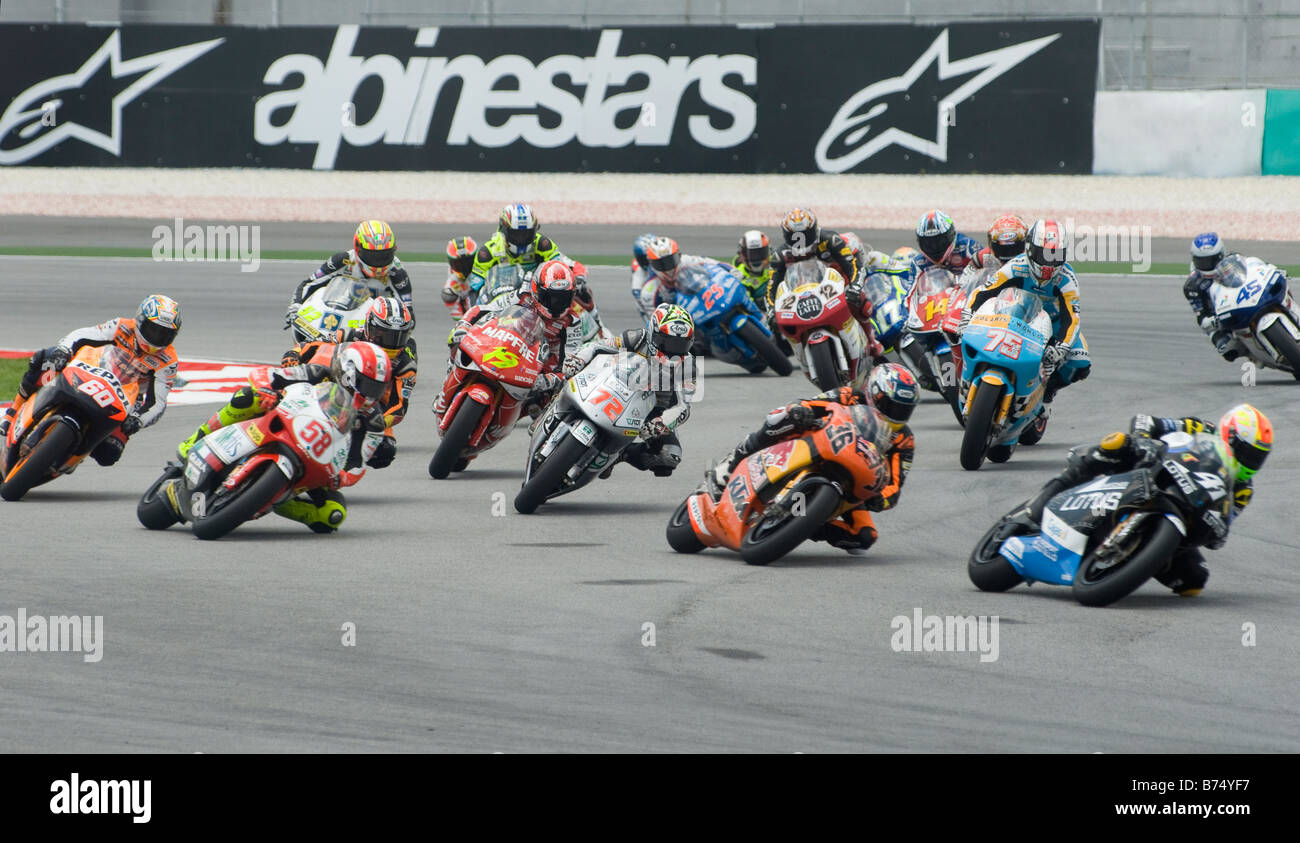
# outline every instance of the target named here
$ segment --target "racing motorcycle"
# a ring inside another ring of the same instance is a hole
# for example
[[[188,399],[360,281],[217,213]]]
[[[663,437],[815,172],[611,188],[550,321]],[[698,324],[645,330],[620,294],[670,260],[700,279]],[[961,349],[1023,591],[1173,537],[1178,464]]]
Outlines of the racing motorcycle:
[[[1181,543],[1202,544],[1213,534],[1226,538],[1231,515],[1231,482],[1209,435],[1178,432],[1163,436],[1163,450],[1159,441],[1149,441],[1147,455],[1133,471],[1100,477],[1054,495],[1045,503],[1039,523],[1030,518],[1029,500],[999,520],[979,541],[968,560],[968,576],[980,590],[1003,592],[1022,582],[1071,586],[1076,600],[1087,606],[1106,606],[1128,595],[1165,568]]]
[[[1210,287],[1216,318],[1221,329],[1231,331],[1245,349],[1251,360],[1260,365],[1287,371],[1300,381],[1300,311],[1292,297],[1284,273],[1275,266],[1253,257],[1230,255],[1222,261],[1220,278]]]
[[[882,271],[876,271],[867,275],[864,284],[864,293],[872,306],[870,320],[874,335],[884,348],[885,353],[898,357],[897,346],[905,335],[904,330],[907,317],[905,280],[900,274]]]
[[[870,360],[863,361],[867,346],[867,336],[849,310],[845,297],[845,281],[839,272],[816,261],[805,260],[791,265],[775,299],[775,319],[779,328],[792,344],[798,347],[800,364],[807,378],[823,392],[847,385],[859,386],[870,370]]]
[[[517,512],[532,513],[545,501],[580,489],[616,463],[625,449],[635,441],[656,405],[656,378],[676,376],[680,373],[652,363],[640,354],[623,352],[616,354],[597,354],[588,365],[570,379],[534,424],[523,484],[514,501]]]
[[[763,313],[753,302],[744,286],[727,265],[718,263],[711,268],[704,265],[689,265],[680,267],[675,281],[676,303],[686,309],[691,316],[698,334],[708,339],[712,356],[724,362],[738,365],[752,373],[758,373],[770,366],[778,375],[787,376],[793,372],[793,365],[777,346]]]
[[[299,308],[291,323],[295,344],[319,340],[332,335],[338,330],[360,330],[364,325],[369,305],[375,294],[369,286],[363,282],[340,275],[311,294]]]
[[[899,350],[902,357],[915,374],[922,388],[942,395],[960,422],[961,414],[957,393],[956,374],[951,347],[941,330],[941,326],[952,302],[952,294],[957,285],[953,274],[942,267],[931,266],[917,277],[908,298],[908,316],[903,337],[899,343]]]
[[[940,324],[940,330],[951,348],[954,373],[960,373],[964,365],[961,348],[960,335],[960,322],[970,300],[976,290],[983,286],[992,275],[996,274],[999,267],[989,265],[979,269],[972,263],[966,267],[957,285],[950,289],[949,300],[944,318]],[[964,424],[964,419],[959,417],[959,423]]]
[[[0,497],[8,501],[19,501],[32,488],[71,472],[103,441],[118,430],[138,396],[137,360],[114,344],[99,347],[83,346],[66,365],[22,405],[0,447]]]
[[[502,431],[501,437],[506,436],[520,416],[522,403],[529,396],[549,352],[541,320],[535,311],[515,304],[496,313],[483,323],[471,326],[451,352],[451,363],[463,379],[439,424],[441,441],[429,464],[429,474],[436,479],[444,479],[472,456],[495,445],[499,439],[488,437],[489,431]]]
[[[1009,460],[1024,431],[1044,410],[1043,399],[1045,383],[1041,366],[1044,350],[1052,335],[1051,320],[1038,297],[1019,288],[1009,288],[983,304],[970,320],[961,340],[963,361],[961,388],[965,423],[959,461],[965,470],[978,470],[986,458],[999,463]]]
[[[719,486],[710,471],[703,485],[683,501],[672,515],[667,528],[667,542],[678,553],[695,553],[707,547],[723,547],[739,552],[748,565],[765,565],[780,558],[814,535],[828,521],[878,495],[890,475],[881,453],[888,446],[889,434],[869,406],[846,406],[833,402],[815,402],[828,412],[822,427],[758,451],[739,464],[724,487]]]
[[[351,485],[360,479],[360,473],[345,472],[354,417],[345,389],[331,382],[315,385],[300,383],[286,387],[276,407],[262,416],[218,429],[199,441],[189,452],[186,462],[170,461],[161,476],[146,490],[137,505],[137,518],[147,529],[160,530],[179,522],[188,522],[197,539],[219,540],[246,522],[265,516],[276,505],[308,489]]]

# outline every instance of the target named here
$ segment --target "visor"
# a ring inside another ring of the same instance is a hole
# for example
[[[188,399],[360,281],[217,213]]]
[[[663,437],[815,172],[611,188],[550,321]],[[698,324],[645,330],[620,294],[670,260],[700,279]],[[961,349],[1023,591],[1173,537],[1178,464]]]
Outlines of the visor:
[[[743,251],[742,256],[743,261],[750,270],[756,272],[761,271],[764,262],[768,260],[769,253],[767,248],[757,247],[755,248],[747,248]]]
[[[909,420],[915,408],[915,404],[903,404],[886,395],[881,395],[873,399],[873,404],[880,413],[889,420],[901,424]]]
[[[936,262],[944,260],[955,241],[955,236],[951,233],[943,234],[922,236],[918,238],[918,245],[922,253],[927,257]]]
[[[1208,272],[1213,270],[1218,266],[1223,257],[1220,253],[1215,255],[1201,256],[1193,256],[1193,264],[1196,269],[1201,272]]]
[[[536,234],[536,229],[507,229],[505,235],[507,242],[514,246],[521,247],[529,245],[534,241]]]
[[[386,387],[385,382],[370,378],[358,373],[355,379],[356,392],[366,398],[376,401],[383,397]]]
[[[1045,250],[1041,247],[1034,246],[1030,248],[1030,257],[1035,264],[1044,267],[1059,267],[1064,265],[1066,261],[1064,249],[1059,249]]]
[[[387,328],[377,328],[369,325],[366,334],[369,341],[387,350],[395,349],[399,350],[405,347],[410,337],[411,331],[407,329]]]
[[[136,329],[147,344],[157,347],[165,347],[171,344],[178,333],[178,329],[170,328],[148,320],[138,320]]]
[[[657,350],[670,357],[676,357],[688,355],[693,342],[693,337],[674,336],[656,332],[654,345]]]
[[[1023,241],[1015,243],[1006,244],[995,241],[991,244],[991,250],[995,256],[1004,263],[1018,256],[1023,253],[1025,247]]]
[[[566,311],[572,305],[574,293],[573,289],[557,290],[542,289],[538,293],[538,301],[551,315],[557,317]]]
[[[657,272],[664,273],[670,273],[677,269],[680,264],[680,253],[675,253],[652,259],[650,262],[651,267]]]
[[[1242,467],[1249,470],[1252,474],[1261,468],[1269,452],[1240,440],[1234,437],[1233,448],[1233,454]]]
[[[375,268],[387,267],[392,263],[395,255],[395,248],[371,250],[358,248],[357,251],[358,258],[368,266]]]

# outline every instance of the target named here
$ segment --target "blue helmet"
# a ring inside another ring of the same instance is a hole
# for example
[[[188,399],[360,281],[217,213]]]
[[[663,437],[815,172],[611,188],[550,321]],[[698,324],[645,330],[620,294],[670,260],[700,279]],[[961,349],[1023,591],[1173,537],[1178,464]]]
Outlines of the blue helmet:
[[[1190,253],[1192,258],[1192,264],[1197,271],[1204,272],[1210,272],[1216,270],[1224,255],[1224,246],[1216,232],[1208,232],[1197,235],[1192,242]]]
[[[656,239],[657,235],[647,233],[639,236],[634,240],[632,251],[634,258],[639,266],[646,267],[648,264],[646,253],[649,243]]]

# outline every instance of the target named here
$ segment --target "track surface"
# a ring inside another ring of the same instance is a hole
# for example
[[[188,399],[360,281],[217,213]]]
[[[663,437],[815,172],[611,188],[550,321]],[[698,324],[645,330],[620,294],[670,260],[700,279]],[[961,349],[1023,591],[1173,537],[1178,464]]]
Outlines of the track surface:
[[[929,398],[916,414],[917,459],[899,510],[878,516],[882,538],[866,558],[811,544],[769,568],[749,568],[731,553],[676,556],[662,538],[667,517],[708,464],[759,422],[763,410],[815,391],[800,377],[752,376],[706,361],[704,398],[683,433],[687,463],[672,479],[656,479],[622,466],[608,480],[527,517],[512,513],[526,441],[522,429],[455,480],[431,481],[425,467],[438,439],[429,406],[445,367],[441,343],[449,324],[434,291],[442,274],[415,266],[422,376],[393,467],[373,474],[349,494],[350,515],[340,535],[319,536],[272,516],[209,544],[181,529],[149,534],[134,521],[134,503],[173,448],[212,408],[178,407],[133,440],[117,468],[89,465],[0,509],[0,613],[104,615],[104,660],[87,665],[78,654],[0,653],[0,751],[915,751],[1299,751],[1300,545],[1290,521],[1300,473],[1300,385],[1269,371],[1248,389],[1194,326],[1174,278],[1084,279],[1085,332],[1094,356],[1094,377],[1061,393],[1044,443],[972,474],[957,467],[958,431],[946,407]],[[1154,582],[1109,610],[1084,609],[1065,590],[1040,586],[999,595],[979,593],[966,580],[965,559],[982,530],[1057,470],[1066,447],[1123,426],[1132,412],[1214,414],[1247,399],[1271,414],[1279,442],[1226,549],[1209,555],[1213,577],[1201,598],[1180,601]],[[180,299],[186,316],[179,347],[187,355],[271,360],[282,350],[281,313],[292,286],[310,267],[274,262],[246,275],[229,265],[0,257],[0,345],[29,348],[51,343],[67,329],[128,312],[145,292],[164,291]],[[981,664],[977,654],[895,653],[890,646],[893,616],[924,614],[1000,615],[999,660]],[[593,282],[607,322],[616,330],[633,326],[623,271],[599,268]],[[357,624],[356,647],[340,646],[344,622]],[[1244,623],[1256,624],[1258,645],[1242,646]],[[655,623],[656,647],[642,646],[644,623]]]

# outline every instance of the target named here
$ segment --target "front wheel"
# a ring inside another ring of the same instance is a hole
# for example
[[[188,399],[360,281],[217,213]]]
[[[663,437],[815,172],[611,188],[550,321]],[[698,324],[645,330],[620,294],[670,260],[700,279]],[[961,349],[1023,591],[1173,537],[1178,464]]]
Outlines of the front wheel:
[[[1158,572],[1172,557],[1182,539],[1182,533],[1163,515],[1147,516],[1154,521],[1155,527],[1141,527],[1146,539],[1137,541],[1129,548],[1119,550],[1117,558],[1099,558],[1095,552],[1087,554],[1077,569],[1072,586],[1074,595],[1080,604],[1097,607],[1108,605],[1130,594]]]
[[[696,553],[704,549],[707,545],[700,541],[690,522],[688,508],[692,495],[685,499],[674,512],[667,527],[666,533],[667,541],[674,551],[681,553]]]
[[[180,477],[181,471],[179,466],[169,465],[145,492],[137,506],[137,520],[148,530],[160,530],[168,528],[180,520],[168,501],[167,496],[160,493],[167,482]]]
[[[535,469],[528,481],[524,484],[514,500],[514,509],[523,514],[531,514],[550,496],[559,489],[563,480],[571,468],[578,462],[587,451],[589,446],[583,444],[570,433],[566,433],[563,439],[552,451],[539,468]]]
[[[839,491],[831,484],[820,479],[812,483],[801,483],[792,496],[805,495],[803,514],[796,515],[787,509],[765,512],[758,522],[746,532],[742,540],[740,551],[745,563],[753,565],[765,565],[784,556],[808,539],[831,518],[842,499]]]
[[[429,473],[435,479],[445,479],[453,470],[463,451],[468,447],[472,436],[483,416],[491,408],[467,397],[461,404],[455,416],[446,431],[429,465]]]
[[[1281,356],[1285,359],[1290,366],[1294,377],[1300,381],[1300,346],[1284,325],[1281,320],[1277,320],[1264,331],[1264,335]]]
[[[1002,396],[1003,386],[981,381],[977,381],[976,390],[966,422],[960,452],[960,464],[964,469],[973,471],[979,469],[985,460],[998,403]]]
[[[1005,518],[995,524],[984,536],[973,550],[968,560],[968,575],[972,583],[982,591],[995,592],[1003,592],[1023,582],[1023,578],[999,551],[1003,541],[1015,535],[1022,535],[1029,532],[1029,528],[1025,525],[1010,523]]]
[[[0,497],[7,501],[18,501],[32,488],[47,480],[51,472],[62,466],[77,443],[77,434],[66,424],[56,418],[47,427],[40,441],[35,444],[24,458],[17,463],[0,484]]]
[[[253,475],[227,494],[221,502],[221,506],[210,514],[195,516],[191,530],[197,538],[204,540],[215,540],[223,537],[251,519],[284,492],[289,481],[272,462],[267,461],[252,470]]]
[[[836,357],[830,341],[825,341],[808,346],[809,363],[812,370],[810,379],[817,388],[824,392],[833,390],[843,385],[841,381]]]
[[[756,352],[758,356],[780,376],[789,376],[793,370],[793,365],[787,356],[781,353],[774,340],[763,332],[761,328],[750,318],[740,328],[737,333],[743,342]]]

